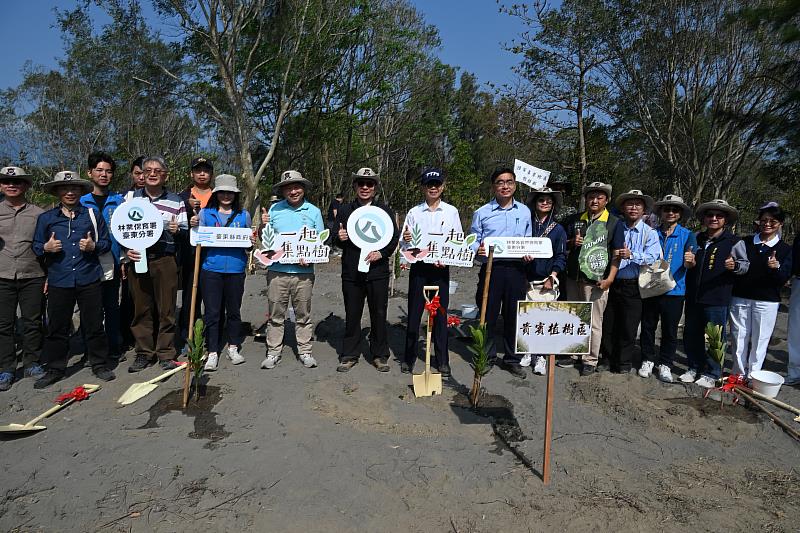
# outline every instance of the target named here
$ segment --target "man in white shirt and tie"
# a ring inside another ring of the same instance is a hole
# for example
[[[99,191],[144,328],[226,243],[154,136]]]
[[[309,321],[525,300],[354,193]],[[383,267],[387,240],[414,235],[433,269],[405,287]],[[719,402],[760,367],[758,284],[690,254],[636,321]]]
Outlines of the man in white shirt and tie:
[[[412,264],[410,270],[408,294],[408,316],[405,352],[401,367],[402,373],[411,373],[418,356],[418,346],[419,328],[424,309],[424,301],[423,287],[427,285],[438,285],[441,308],[434,317],[433,337],[436,366],[443,376],[450,376],[448,348],[447,311],[449,300],[449,267],[438,263],[430,264],[419,261]],[[424,236],[430,234],[446,234],[451,231],[463,233],[457,208],[441,200],[445,188],[443,171],[434,168],[424,171],[420,177],[421,188],[424,195],[424,201],[411,209],[406,216],[401,244],[403,250],[411,249],[412,231],[415,227]]]

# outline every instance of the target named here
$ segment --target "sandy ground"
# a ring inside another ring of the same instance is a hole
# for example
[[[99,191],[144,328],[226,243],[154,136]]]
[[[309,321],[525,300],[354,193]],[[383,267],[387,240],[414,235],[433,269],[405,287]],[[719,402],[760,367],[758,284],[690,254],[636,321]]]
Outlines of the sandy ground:
[[[141,401],[121,409],[115,400],[132,383],[158,375],[156,367],[134,376],[125,372],[132,357],[118,369],[119,378],[81,404],[71,406],[43,422],[48,430],[0,443],[3,464],[0,528],[5,531],[284,531],[288,532],[347,531],[491,532],[498,531],[640,531],[731,530],[795,531],[800,520],[800,446],[763,415],[742,407],[704,400],[694,386],[666,385],[656,380],[602,373],[581,379],[575,369],[556,369],[552,483],[545,487],[540,479],[546,380],[532,374],[523,382],[496,368],[483,381],[498,418],[481,416],[461,406],[472,376],[464,343],[454,338],[451,342],[453,375],[441,397],[416,399],[396,360],[388,374],[381,374],[363,360],[348,374],[335,373],[336,355],[344,328],[337,260],[332,264],[319,268],[314,297],[318,369],[304,369],[287,345],[281,365],[270,371],[259,369],[265,347],[250,337],[242,348],[248,362],[234,368],[226,359],[209,378],[206,396],[185,414],[177,408],[180,380],[174,377]],[[94,380],[88,369],[74,368],[74,375],[46,391],[33,391],[31,380],[24,380],[0,396],[0,421],[22,423],[48,408],[58,394]],[[396,355],[403,349],[406,279],[400,279],[389,309],[391,348]],[[243,316],[256,327],[263,322],[265,277],[249,276]],[[478,271],[460,270],[452,308],[472,301]],[[767,369],[785,370],[785,313],[781,314]],[[800,391],[784,386],[779,399],[800,406]],[[516,455],[494,434],[492,421],[512,442]],[[523,465],[518,455],[531,459],[533,470]]]

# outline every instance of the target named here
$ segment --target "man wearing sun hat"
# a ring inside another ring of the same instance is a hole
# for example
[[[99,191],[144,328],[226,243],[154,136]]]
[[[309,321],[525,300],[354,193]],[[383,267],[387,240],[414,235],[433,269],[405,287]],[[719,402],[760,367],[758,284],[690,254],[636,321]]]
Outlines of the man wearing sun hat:
[[[697,265],[686,275],[684,346],[688,362],[688,369],[679,379],[685,383],[692,382],[706,388],[712,388],[721,375],[722,369],[718,363],[707,355],[705,341],[705,327],[708,322],[722,326],[722,340],[725,340],[728,312],[735,276],[745,274],[749,268],[749,262],[744,241],[726,228],[738,220],[738,211],[723,199],[715,199],[697,206],[696,215],[706,230],[697,234],[697,252],[692,262]]]
[[[609,290],[608,302],[603,319],[603,334],[602,344],[609,359],[609,365],[612,372],[624,373],[630,372],[632,365],[639,362],[634,360],[635,343],[642,312],[642,301],[639,291],[638,282],[640,267],[654,263],[659,258],[660,250],[657,233],[643,221],[644,213],[652,211],[654,200],[640,190],[634,189],[618,196],[616,200],[616,207],[622,212],[623,218],[624,243],[622,248],[614,250],[613,255],[619,262],[618,271]]]
[[[312,319],[312,292],[315,279],[314,267],[303,260],[298,264],[273,263],[268,268],[267,279],[268,287],[267,294],[269,319],[266,336],[267,352],[261,368],[272,369],[281,361],[281,355],[284,345],[284,324],[290,303],[295,313],[295,331],[299,360],[307,368],[313,368],[318,365],[312,353],[312,338],[314,326]],[[296,170],[287,170],[282,173],[280,181],[273,188],[274,192],[281,195],[284,199],[275,203],[269,208],[268,221],[274,231],[280,233],[299,231],[304,226],[321,233],[325,227],[320,209],[306,199],[306,192],[312,188],[312,183]]]
[[[47,268],[48,297],[47,304],[48,327],[43,349],[46,366],[46,373],[35,382],[34,388],[44,388],[64,378],[69,357],[68,350],[70,329],[74,307],[77,302],[80,311],[81,325],[86,343],[88,360],[96,377],[106,382],[116,378],[110,367],[107,337],[104,330],[101,280],[104,274],[98,257],[112,248],[105,219],[80,204],[80,196],[92,190],[92,183],[79,177],[75,172],[63,171],[56,174],[53,180],[42,185],[44,191],[59,198],[61,204],[39,216],[32,245],[34,253],[43,259]]]
[[[10,166],[0,169],[0,191],[5,196],[0,202],[0,297],[0,384],[0,391],[8,390],[14,381],[17,363],[14,331],[17,307],[19,306],[23,328],[22,341],[22,358],[25,377],[39,378],[45,373],[39,364],[42,339],[42,307],[45,273],[31,246],[38,217],[45,211],[26,200],[26,193],[32,184],[32,176],[19,167]]]
[[[687,272],[695,266],[694,255],[697,245],[695,234],[680,224],[691,216],[691,209],[680,196],[668,194],[660,201],[655,203],[654,212],[660,220],[660,225],[656,230],[658,235],[662,257],[669,263],[671,275],[675,282],[675,287],[663,295],[642,299],[642,315],[640,341],[642,353],[642,363],[638,373],[641,377],[646,378],[650,376],[657,362],[657,378],[668,383],[673,383],[672,371],[673,361],[678,341],[678,327],[683,311]],[[661,334],[658,358],[655,353],[655,333],[660,320],[661,326]]]

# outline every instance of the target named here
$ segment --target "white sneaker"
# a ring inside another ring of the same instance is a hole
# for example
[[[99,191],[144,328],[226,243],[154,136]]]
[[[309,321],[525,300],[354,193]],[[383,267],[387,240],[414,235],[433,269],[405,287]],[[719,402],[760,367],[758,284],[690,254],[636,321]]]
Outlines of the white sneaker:
[[[703,375],[694,382],[695,384],[704,388],[710,389],[715,387],[715,381],[713,378]]]
[[[261,362],[261,368],[266,369],[273,369],[281,360],[281,355],[267,355],[265,359]]]
[[[300,360],[306,368],[313,368],[317,366],[317,362],[311,354],[300,354],[299,357]]]
[[[543,356],[537,356],[535,363],[533,373],[540,375],[546,375],[547,367],[546,358]]]
[[[523,367],[529,367],[531,364],[531,354],[524,354],[519,364]]]
[[[657,376],[660,381],[667,383],[673,383],[673,378],[671,370],[667,365],[661,364],[657,368],[658,375]]]
[[[245,362],[244,358],[238,351],[238,347],[229,345],[227,352],[227,357],[233,365],[237,365]]]
[[[684,383],[692,383],[696,380],[697,374],[696,370],[689,369],[683,374],[679,376],[679,380]]]
[[[217,352],[210,352],[207,357],[207,360],[204,367],[204,371],[216,371],[218,367],[219,358]]]
[[[638,375],[643,378],[648,378],[651,376],[654,365],[653,361],[643,361],[641,366],[638,371]]]

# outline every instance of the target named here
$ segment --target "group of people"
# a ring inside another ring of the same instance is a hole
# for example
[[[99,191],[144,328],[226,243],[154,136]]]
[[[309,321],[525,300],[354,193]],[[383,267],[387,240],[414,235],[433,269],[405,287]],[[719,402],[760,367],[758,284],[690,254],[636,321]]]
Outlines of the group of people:
[[[581,376],[591,375],[604,360],[612,372],[634,371],[646,378],[655,372],[660,380],[672,383],[679,323],[685,315],[683,342],[689,366],[677,379],[711,388],[723,370],[705,351],[704,326],[710,322],[730,329],[734,373],[748,375],[762,366],[777,315],[781,289],[799,266],[800,238],[792,248],[780,236],[786,213],[772,201],[759,210],[756,234],[742,239],[730,232],[739,212],[722,199],[703,203],[694,212],[703,229],[696,234],[684,226],[693,211],[679,196],[669,195],[657,202],[638,189],[619,195],[611,207],[612,186],[595,181],[582,189],[586,210],[558,222],[563,193],[547,188],[531,191],[524,203],[515,199],[517,183],[513,169],[499,168],[489,176],[493,198],[474,212],[468,233],[477,235],[473,248],[479,267],[476,300],[479,307],[486,293],[486,323],[491,332],[503,316],[503,360],[498,359],[493,335],[489,335],[489,362],[501,365],[514,376],[526,378],[525,366],[532,365],[535,374],[546,374],[544,354],[516,354],[516,303],[536,291],[559,294],[562,300],[593,302],[590,353],[558,361],[560,366],[579,364]],[[189,245],[190,226],[252,228],[251,214],[242,207],[236,176],[214,173],[213,162],[200,156],[191,162],[191,185],[177,194],[166,187],[169,169],[162,156],[141,157],[131,164],[131,188],[122,195],[109,191],[117,166],[110,155],[98,151],[89,156],[86,179],[71,171],[58,172],[41,190],[54,196],[58,205],[46,211],[28,201],[26,194],[34,179],[19,166],[0,169],[0,299],[11,302],[0,311],[0,390],[9,390],[17,376],[16,340],[22,341],[22,376],[35,378],[34,388],[45,388],[65,377],[76,303],[80,312],[80,333],[93,374],[103,381],[115,380],[114,368],[132,344],[136,354],[127,371],[138,372],[157,362],[165,370],[173,369],[189,334],[191,316],[205,319],[206,371],[216,371],[223,352],[232,364],[243,364],[241,306],[249,254],[248,248],[196,248]],[[283,172],[273,191],[279,198],[261,212],[260,222],[283,234],[307,227],[320,232],[329,228],[333,245],[341,250],[341,283],[346,325],[336,371],[347,372],[361,359],[361,320],[366,300],[370,318],[369,353],[378,372],[390,371],[387,319],[391,259],[398,245],[407,249],[412,242],[409,220],[422,232],[463,231],[458,210],[443,200],[447,180],[440,169],[426,169],[419,178],[421,202],[410,210],[399,227],[393,210],[377,198],[381,177],[368,167],[352,173],[353,201],[339,195],[326,216],[306,198],[313,184],[295,169]],[[298,264],[271,263],[268,267],[266,355],[260,367],[271,370],[282,360],[285,321],[293,311],[300,364],[314,369],[312,301],[315,267],[301,260]],[[442,309],[433,319],[434,368],[443,375],[450,376],[447,319],[450,266],[420,262],[410,265],[407,333],[400,371],[411,374],[419,357],[419,329],[425,306],[423,286],[438,285]],[[108,231],[114,210],[132,197],[150,201],[162,216],[164,229],[157,243],[146,250],[146,272],[136,268],[143,252],[124,248]],[[348,220],[359,207],[371,205],[385,211],[392,223],[391,238],[384,248],[363,255],[347,234]],[[484,291],[489,250],[484,241],[489,237],[539,237],[551,240],[553,252],[550,258],[494,259],[488,290]],[[639,276],[659,259],[667,263],[675,287],[662,294],[641,298]],[[800,383],[800,290],[794,290],[791,305],[789,383]],[[180,319],[175,318],[178,287],[183,289]],[[15,331],[18,306],[21,314],[21,339]],[[655,336],[660,322],[661,341],[656,355]],[[647,215],[655,215],[656,228],[647,224]],[[639,329],[641,351],[634,349]],[[370,268],[358,268],[365,259]]]

